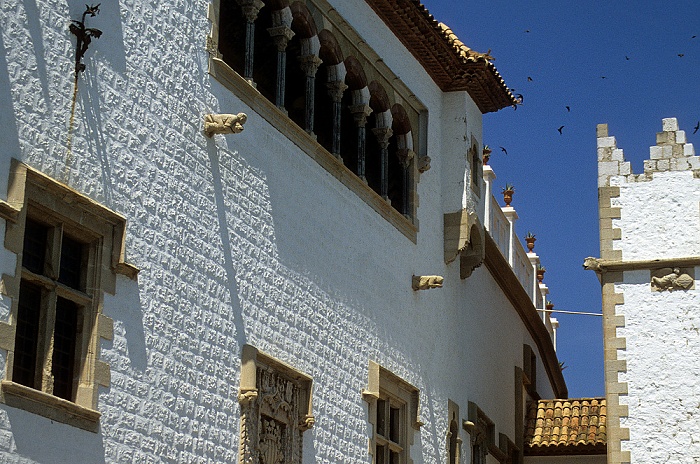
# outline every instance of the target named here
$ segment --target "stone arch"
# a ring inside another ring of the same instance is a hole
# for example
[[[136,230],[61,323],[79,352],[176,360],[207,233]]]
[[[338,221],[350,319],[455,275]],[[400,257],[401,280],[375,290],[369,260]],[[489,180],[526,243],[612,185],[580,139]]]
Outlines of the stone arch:
[[[335,156],[340,157],[342,106],[342,98],[347,87],[345,83],[346,71],[342,51],[334,35],[326,29],[322,29],[318,35],[320,46],[319,55],[321,62],[315,82],[315,96],[314,131],[320,144]]]
[[[393,119],[392,128],[395,135],[404,135],[411,133],[412,129],[410,120],[408,114],[405,109],[401,104],[397,103],[391,107],[391,111]],[[413,148],[411,142],[411,149]]]
[[[327,66],[337,65],[342,64],[344,58],[343,57],[342,51],[334,35],[326,29],[322,29],[318,34],[320,45],[320,49],[319,56]]]
[[[389,100],[388,96],[383,86],[376,81],[372,81],[368,86],[369,91],[371,96],[370,101],[370,106],[375,113],[383,113],[389,111],[391,106]],[[392,113],[387,113],[390,115]]]
[[[358,126],[361,122],[363,108],[369,111],[370,92],[367,86],[368,80],[363,68],[359,61],[354,56],[350,55],[345,58],[343,62],[346,73],[345,78],[345,83],[348,87],[343,95],[341,103],[341,141],[340,153],[344,163],[352,172],[358,173],[358,165],[359,139]]]
[[[391,127],[392,123],[391,106],[387,92],[381,84],[374,80],[367,85],[370,95],[369,105],[372,111],[368,117],[367,126],[373,134],[368,134],[366,142],[366,178],[369,186],[384,198],[388,200],[388,145],[392,132]]]
[[[287,47],[285,104],[289,117],[298,125],[310,133],[313,133],[315,101],[315,78],[318,67],[321,63],[319,56],[320,46],[316,24],[310,12],[304,3],[297,0],[289,5],[292,16],[291,29],[294,34]]]
[[[281,10],[286,8],[289,7],[289,0],[267,0],[267,3],[269,7],[270,7],[272,11]]]
[[[315,21],[307,7],[300,1],[295,1],[290,6],[293,18],[292,25],[292,30],[302,39],[309,39],[317,36],[317,29]]]
[[[354,91],[367,87],[368,84],[366,75],[362,66],[358,60],[354,56],[350,55],[344,61],[346,72],[347,72],[345,82],[348,86],[349,90]]]
[[[410,195],[410,186],[414,180],[409,168],[415,155],[411,122],[407,112],[401,104],[397,103],[391,107],[393,134],[389,142],[388,169],[388,196],[393,207],[406,216],[409,217]]]

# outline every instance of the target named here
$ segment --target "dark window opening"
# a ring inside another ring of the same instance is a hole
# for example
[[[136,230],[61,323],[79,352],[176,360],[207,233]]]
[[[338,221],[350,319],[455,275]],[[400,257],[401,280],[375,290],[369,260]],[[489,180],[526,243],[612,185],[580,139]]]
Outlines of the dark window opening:
[[[36,373],[37,365],[37,350],[38,346],[42,296],[41,288],[28,282],[22,281],[20,285],[20,292],[17,317],[13,371],[13,381],[32,388],[41,388],[40,381],[38,385]]]
[[[328,68],[323,63],[318,69],[315,80],[315,94],[314,101],[315,105],[314,114],[314,132],[316,135],[318,143],[322,145],[328,152],[333,153],[333,127],[334,123],[333,106],[333,102],[328,92],[327,80]]]
[[[83,291],[85,290],[84,277],[84,270],[86,266],[85,261],[84,244],[70,238],[64,235],[62,240],[60,266],[60,269],[58,281],[72,288]]]
[[[57,298],[55,323],[54,332],[54,341],[52,363],[52,372],[54,379],[54,386],[53,395],[70,401],[74,401],[74,375],[76,346],[78,330],[77,324],[80,308],[76,303],[62,298]]]
[[[22,266],[32,272],[38,274],[43,274],[46,254],[48,231],[48,227],[35,221],[28,219],[26,220],[22,260]]]

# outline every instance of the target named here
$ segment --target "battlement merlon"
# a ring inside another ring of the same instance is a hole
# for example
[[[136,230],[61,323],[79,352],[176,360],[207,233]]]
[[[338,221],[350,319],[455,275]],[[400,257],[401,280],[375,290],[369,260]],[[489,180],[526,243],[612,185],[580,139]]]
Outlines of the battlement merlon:
[[[625,162],[622,149],[617,148],[615,137],[609,136],[607,124],[598,124],[597,129],[598,175],[598,187],[611,187],[611,178],[618,177],[617,181],[613,181],[615,186],[625,182],[636,182],[652,180],[654,172],[677,171],[692,171],[696,177],[700,177],[700,158],[695,155],[693,144],[687,142],[685,131],[679,130],[677,118],[663,118],[662,123],[662,132],[656,133],[656,145],[650,147],[650,158],[644,161],[644,173],[636,175],[631,172],[631,166],[629,162]]]

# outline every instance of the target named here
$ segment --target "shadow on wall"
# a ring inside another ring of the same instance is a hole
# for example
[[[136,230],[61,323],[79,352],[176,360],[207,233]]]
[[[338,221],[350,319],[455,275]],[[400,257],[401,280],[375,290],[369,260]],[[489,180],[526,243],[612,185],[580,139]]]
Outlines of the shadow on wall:
[[[97,67],[93,61],[89,61],[86,65],[86,72],[80,75],[79,96],[82,108],[82,114],[78,116],[84,119],[87,129],[86,142],[88,146],[88,153],[93,154],[98,158],[102,180],[104,201],[108,206],[113,207],[112,176],[107,150],[107,142],[105,138],[102,116],[103,112],[100,106],[99,81],[97,74]]]
[[[84,463],[105,463],[105,450],[103,444],[103,437],[101,431],[97,433],[88,432],[75,427],[55,422],[43,417],[15,408],[3,406],[8,418],[14,444],[13,455],[22,457],[34,462],[55,462],[56,456],[62,456],[63,462]]]
[[[37,72],[41,85],[41,91],[47,111],[51,113],[51,101],[49,91],[49,80],[47,76],[47,69],[45,57],[46,52],[43,44],[42,27],[40,20],[40,13],[35,0],[24,0],[24,6],[26,14],[28,32],[30,35],[37,67]]]
[[[247,343],[247,339],[244,322],[242,316],[242,310],[240,301],[238,296],[236,274],[233,262],[232,249],[223,192],[222,179],[219,162],[219,152],[212,137],[207,140],[207,150],[211,167],[219,227],[224,258],[224,266],[228,283],[228,287],[232,309],[231,314],[234,326],[236,332],[234,336],[238,344],[239,351]]]
[[[0,36],[0,106],[3,110],[0,113],[0,139],[2,142],[0,145],[0,159],[8,163],[0,172],[9,172],[9,160],[13,157],[20,157],[20,151],[16,121],[12,98],[12,92],[9,77],[9,72],[5,52],[6,48],[1,33]],[[0,197],[6,198],[8,177],[4,174],[0,176]]]
[[[128,355],[131,367],[139,372],[144,373],[147,366],[147,353],[145,339],[145,331],[143,323],[143,313],[138,282],[130,279],[124,276],[118,276],[117,287],[117,297],[108,296],[114,298],[118,303],[114,305],[104,305],[116,308],[107,315],[116,321],[121,321],[124,328]]]

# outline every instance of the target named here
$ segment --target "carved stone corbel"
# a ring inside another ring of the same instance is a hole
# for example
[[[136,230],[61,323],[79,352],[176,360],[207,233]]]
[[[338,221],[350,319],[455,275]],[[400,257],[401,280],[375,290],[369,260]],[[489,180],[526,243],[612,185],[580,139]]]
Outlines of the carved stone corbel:
[[[412,287],[414,291],[431,289],[432,288],[442,288],[444,279],[442,276],[433,275],[427,276],[420,276],[412,275]]]
[[[242,132],[244,130],[243,125],[247,120],[247,115],[243,113],[236,114],[208,114],[204,116],[203,132],[207,137],[211,137],[215,134],[234,134]]]
[[[311,429],[315,424],[315,417],[310,415],[308,415],[304,417],[304,418],[299,424],[299,430],[304,431]]]
[[[445,263],[448,264],[460,256],[460,279],[468,278],[474,270],[482,264],[485,257],[484,234],[484,229],[475,211],[463,209],[461,211],[445,214],[444,219],[444,231],[445,235],[444,248],[444,255]]]
[[[429,170],[430,170],[431,167],[430,162],[431,164],[431,159],[429,156],[425,155],[417,158],[418,164],[417,166],[418,170],[421,174]]]

